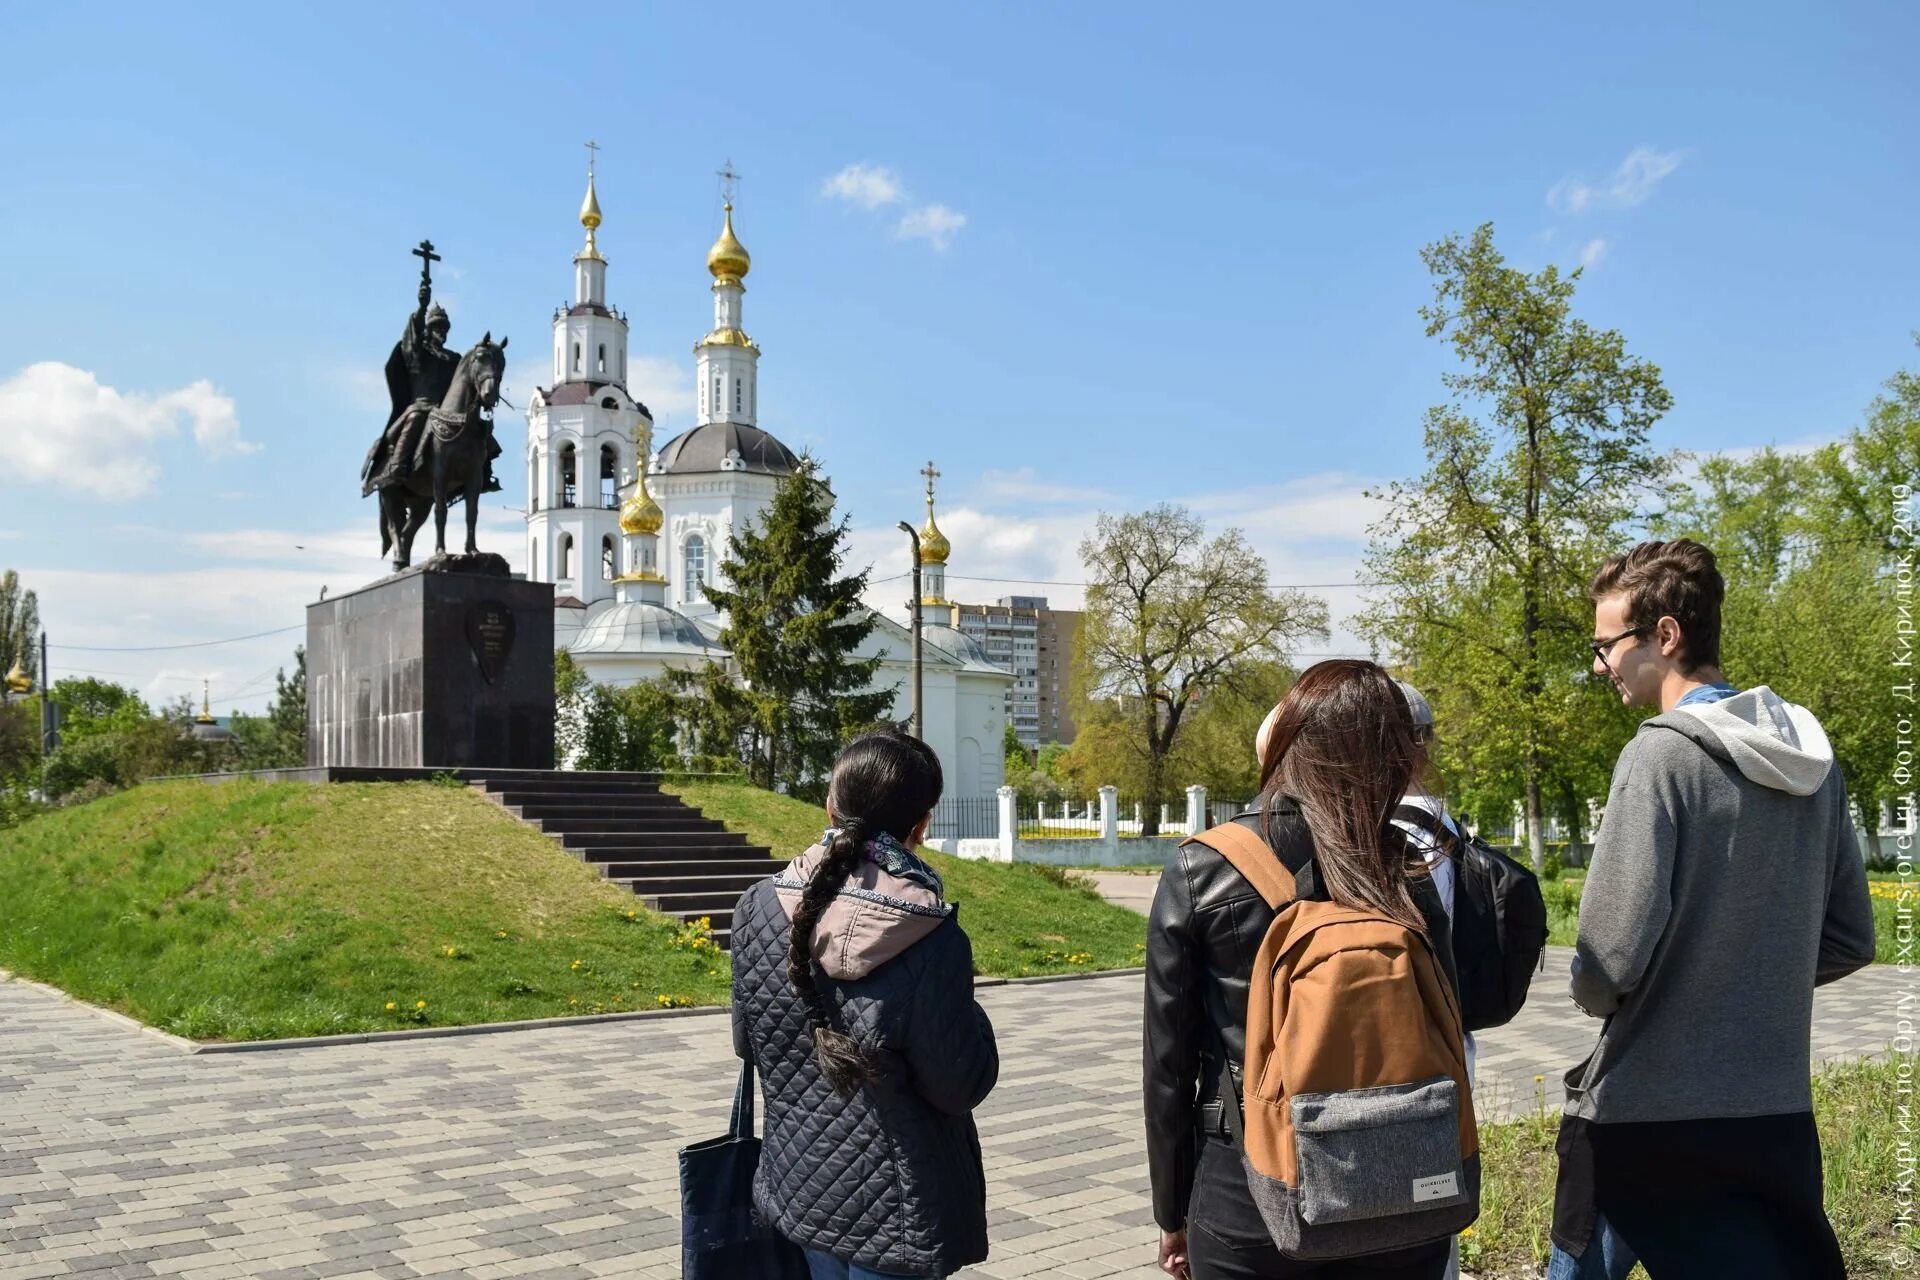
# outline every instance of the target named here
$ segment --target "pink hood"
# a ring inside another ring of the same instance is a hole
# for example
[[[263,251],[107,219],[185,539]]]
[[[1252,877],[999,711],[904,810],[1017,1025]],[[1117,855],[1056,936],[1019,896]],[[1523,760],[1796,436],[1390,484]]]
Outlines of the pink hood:
[[[864,978],[932,932],[953,912],[936,890],[892,874],[878,864],[863,858],[822,914],[812,938],[812,954],[824,973],[839,982]],[[779,902],[791,922],[805,887],[825,853],[818,844],[792,861],[773,881]]]

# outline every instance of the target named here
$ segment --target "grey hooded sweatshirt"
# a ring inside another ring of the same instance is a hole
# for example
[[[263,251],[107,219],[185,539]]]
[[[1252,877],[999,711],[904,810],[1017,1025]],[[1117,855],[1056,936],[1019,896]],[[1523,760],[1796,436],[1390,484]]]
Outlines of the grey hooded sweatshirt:
[[[1582,901],[1571,994],[1586,1013],[1607,1019],[1594,1054],[1567,1074],[1567,1113],[1597,1122],[1638,1122],[1770,1115],[1810,1111],[1809,1054],[1813,991],[1870,963],[1875,955],[1872,909],[1843,786],[1826,734],[1813,715],[1761,686],[1714,703],[1677,708],[1644,722],[1617,762]]]

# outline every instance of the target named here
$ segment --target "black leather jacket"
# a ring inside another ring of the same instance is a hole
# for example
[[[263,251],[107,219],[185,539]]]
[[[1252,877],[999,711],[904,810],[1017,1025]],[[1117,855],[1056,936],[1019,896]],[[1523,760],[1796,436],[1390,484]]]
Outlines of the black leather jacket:
[[[1207,1140],[1231,1145],[1224,1106],[1232,1103],[1231,1091],[1222,1089],[1221,1069],[1226,1063],[1238,1079],[1244,1059],[1247,1001],[1254,956],[1275,915],[1255,890],[1219,853],[1200,845],[1182,844],[1167,862],[1151,909],[1146,956],[1143,1083],[1148,1154],[1155,1220],[1164,1231],[1186,1228],[1199,1156]],[[1313,841],[1295,804],[1282,797],[1274,805],[1271,827],[1251,809],[1233,819],[1261,835],[1296,878],[1301,897],[1325,898],[1310,866]],[[1429,878],[1420,877],[1413,890],[1449,977],[1454,977],[1450,933],[1443,905]],[[1249,1195],[1245,1215],[1223,1210],[1222,1218],[1256,1221]]]

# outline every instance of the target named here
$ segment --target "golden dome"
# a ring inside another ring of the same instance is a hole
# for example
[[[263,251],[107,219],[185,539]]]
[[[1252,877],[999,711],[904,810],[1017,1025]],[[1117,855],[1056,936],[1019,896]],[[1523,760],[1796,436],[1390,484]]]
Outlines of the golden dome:
[[[951,543],[936,525],[934,509],[935,481],[940,474],[930,460],[921,473],[926,479],[927,519],[919,535],[922,564],[944,565],[950,555]]]
[[[586,243],[576,259],[600,260],[596,240],[596,230],[602,221],[601,209],[598,203],[594,177],[590,172],[588,186],[579,215],[580,222],[586,229]]]
[[[710,250],[707,259],[708,270],[718,280],[738,283],[749,273],[751,262],[748,252],[735,236],[731,223],[731,201],[725,203],[725,221],[722,233]]]
[[[8,690],[16,694],[26,694],[32,687],[32,678],[22,667],[20,660],[17,657],[12,667],[5,676],[5,682]]]
[[[664,516],[662,509],[646,490],[643,469],[638,476],[634,493],[621,505],[619,522],[622,533],[630,536],[653,535],[658,533],[663,526]]]
[[[717,328],[705,336],[696,346],[734,346],[757,349],[756,345],[751,338],[738,328]]]
[[[930,511],[927,521],[920,532],[921,555],[923,563],[945,565],[951,550],[950,542],[938,528]]]
[[[580,223],[591,232],[602,223],[602,214],[597,199],[594,179],[590,174],[589,183],[579,216]]]

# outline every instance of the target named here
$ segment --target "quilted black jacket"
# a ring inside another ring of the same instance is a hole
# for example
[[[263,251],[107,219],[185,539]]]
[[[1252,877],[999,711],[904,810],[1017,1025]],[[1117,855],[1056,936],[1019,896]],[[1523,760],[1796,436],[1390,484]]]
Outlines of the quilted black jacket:
[[[785,973],[791,929],[769,880],[754,885],[741,898],[732,916],[733,1024],[736,1053],[753,1058],[763,1088],[764,1135],[753,1200],[760,1215],[796,1243],[872,1269],[911,1275],[946,1275],[988,1255],[982,1156],[972,1113],[997,1080],[998,1056],[992,1025],[973,997],[972,947],[955,914],[903,953],[858,982],[818,978],[839,1025],[879,1058],[880,1074],[850,1099],[837,1096],[815,1067],[805,1012]]]
[[[1204,846],[1183,843],[1172,853],[1160,878],[1150,916],[1146,958],[1143,1085],[1149,1169],[1155,1220],[1164,1231],[1185,1229],[1194,1197],[1197,1167],[1207,1142],[1232,1145],[1224,1107],[1232,1102],[1220,1076],[1224,1064],[1238,1076],[1244,1061],[1246,1016],[1253,960],[1276,914],[1222,855]],[[1294,801],[1283,796],[1275,802],[1271,833],[1258,813],[1248,810],[1233,819],[1266,838],[1279,861],[1300,878],[1297,888],[1303,898],[1322,899],[1327,893],[1310,872],[1313,839]],[[1226,1189],[1214,1187],[1202,1218],[1215,1235],[1232,1240],[1267,1238],[1238,1169],[1237,1151],[1223,1165],[1235,1171]],[[1448,976],[1457,983],[1447,915],[1430,878],[1416,878],[1412,890]]]

